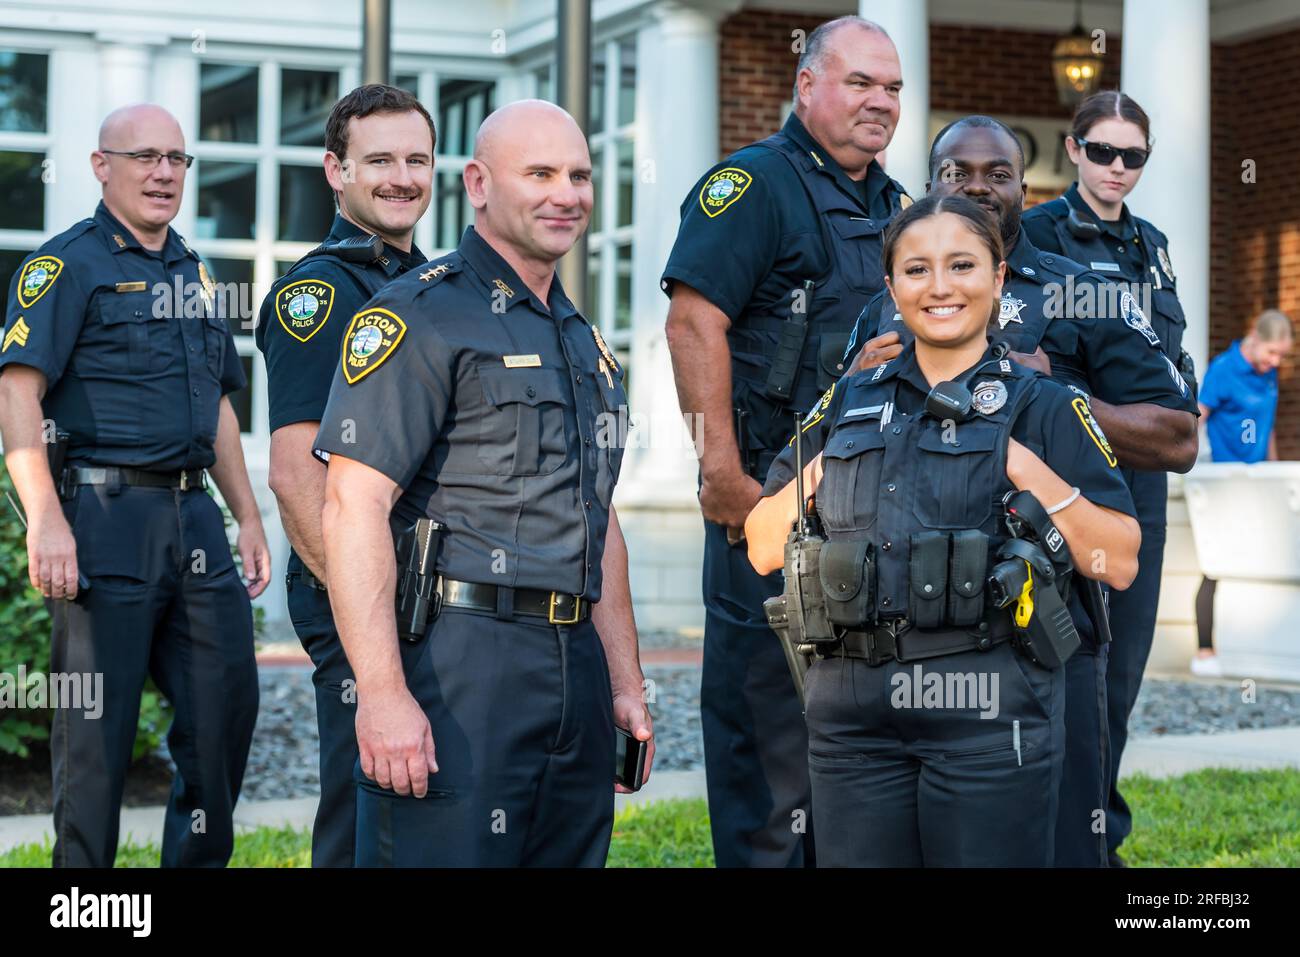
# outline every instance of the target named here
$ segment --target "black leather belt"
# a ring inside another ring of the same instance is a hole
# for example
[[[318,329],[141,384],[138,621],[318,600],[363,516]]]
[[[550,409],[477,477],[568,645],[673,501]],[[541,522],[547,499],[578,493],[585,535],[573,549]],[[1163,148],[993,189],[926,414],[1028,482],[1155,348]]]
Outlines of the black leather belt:
[[[171,472],[159,472],[117,467],[70,467],[64,470],[64,482],[66,486],[87,485],[115,485],[173,488],[183,491],[207,488],[206,473],[204,469],[194,469]]]
[[[987,631],[973,633],[953,630],[933,632],[908,629],[904,620],[870,629],[846,631],[840,643],[818,644],[816,654],[822,658],[845,657],[865,660],[872,667],[896,660],[903,663],[928,659],[975,650],[987,651],[1013,637],[1014,630],[1005,615],[995,615]]]
[[[590,603],[578,596],[562,593],[529,589],[515,589],[492,585],[466,582],[442,578],[438,584],[443,606],[457,607],[495,614],[509,611],[515,615],[544,618],[551,624],[575,624],[590,617],[591,610]]]

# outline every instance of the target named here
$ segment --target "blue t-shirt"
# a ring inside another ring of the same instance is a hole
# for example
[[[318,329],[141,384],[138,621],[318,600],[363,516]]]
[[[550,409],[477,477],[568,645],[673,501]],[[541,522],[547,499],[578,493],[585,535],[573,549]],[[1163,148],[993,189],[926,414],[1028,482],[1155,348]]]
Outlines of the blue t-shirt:
[[[1276,369],[1262,374],[1254,370],[1241,352],[1240,340],[1235,340],[1226,351],[1212,360],[1206,371],[1198,398],[1212,413],[1207,422],[1207,430],[1213,461],[1255,463],[1266,459],[1278,402],[1278,377]]]

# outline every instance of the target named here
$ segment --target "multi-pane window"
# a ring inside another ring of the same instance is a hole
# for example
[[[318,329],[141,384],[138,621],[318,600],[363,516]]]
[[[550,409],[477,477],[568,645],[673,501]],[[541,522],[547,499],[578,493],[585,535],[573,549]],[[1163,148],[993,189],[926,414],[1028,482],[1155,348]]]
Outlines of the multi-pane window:
[[[46,225],[46,184],[53,181],[55,173],[47,158],[50,141],[48,130],[49,59],[47,54],[0,49],[0,279],[5,289],[22,260],[44,240]]]

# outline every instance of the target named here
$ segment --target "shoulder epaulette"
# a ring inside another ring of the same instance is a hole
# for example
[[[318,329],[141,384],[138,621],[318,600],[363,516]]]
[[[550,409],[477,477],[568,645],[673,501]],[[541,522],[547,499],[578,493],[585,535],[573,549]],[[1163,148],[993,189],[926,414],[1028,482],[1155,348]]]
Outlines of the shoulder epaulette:
[[[63,232],[51,238],[39,247],[37,251],[65,248],[71,242],[87,233],[97,225],[93,218],[88,218],[78,222]]]
[[[422,266],[411,270],[403,277],[404,281],[415,284],[414,294],[417,295],[439,284],[443,279],[460,271],[462,265],[459,257],[453,255],[435,261],[427,262]]]

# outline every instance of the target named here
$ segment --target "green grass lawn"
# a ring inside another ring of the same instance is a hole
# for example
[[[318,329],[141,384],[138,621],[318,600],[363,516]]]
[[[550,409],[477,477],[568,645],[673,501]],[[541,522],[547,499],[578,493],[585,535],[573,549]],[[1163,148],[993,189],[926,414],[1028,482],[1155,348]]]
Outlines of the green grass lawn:
[[[1210,769],[1171,779],[1156,780],[1139,775],[1125,780],[1124,794],[1135,811],[1134,831],[1122,850],[1129,866],[1300,867],[1300,770],[1241,771]],[[657,802],[629,808],[617,815],[608,865],[612,867],[710,867],[713,863],[706,805],[702,799]],[[237,836],[231,867],[308,867],[310,858],[309,830],[261,828]],[[47,867],[50,860],[50,846],[30,844],[0,854],[0,867]],[[157,846],[128,844],[118,852],[118,867],[157,867],[159,852]]]

